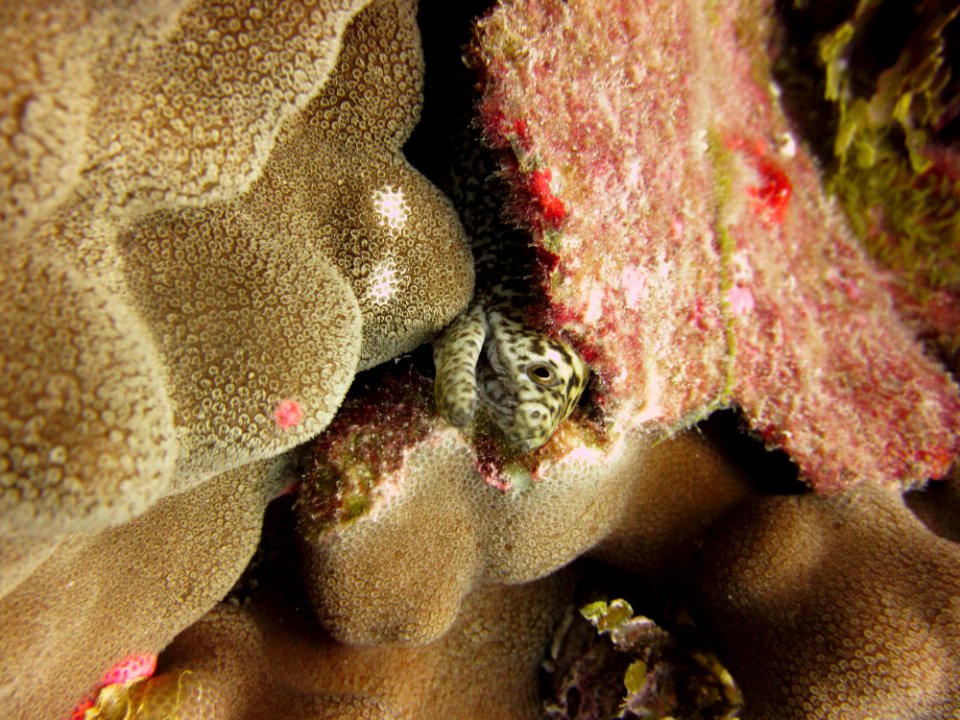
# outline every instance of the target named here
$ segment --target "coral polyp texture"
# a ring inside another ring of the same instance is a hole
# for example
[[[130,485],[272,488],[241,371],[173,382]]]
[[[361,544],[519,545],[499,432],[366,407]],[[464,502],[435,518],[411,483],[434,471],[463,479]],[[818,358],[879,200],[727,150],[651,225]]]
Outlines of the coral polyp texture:
[[[116,677],[104,677],[107,670],[132,654],[159,653],[179,631],[199,618],[229,590],[252,556],[258,542],[264,508],[280,487],[281,466],[263,461],[223,473],[193,489],[161,500],[143,515],[124,524],[92,533],[67,535],[51,549],[33,537],[5,542],[0,560],[4,579],[11,554],[35,555],[32,570],[6,588],[0,600],[0,626],[3,630],[0,660],[0,690],[7,718],[63,720],[72,706],[101,685],[117,681]],[[27,677],[43,678],[42,683],[24,682]]]
[[[333,416],[357,368],[378,363],[421,344],[459,312],[472,291],[472,264],[458,220],[448,201],[403,159],[400,148],[419,115],[422,63],[412,4],[382,3],[345,29],[360,4],[219,7],[198,2],[72,16],[68,5],[41,17],[16,12],[4,33],[22,33],[5,51],[12,53],[34,25],[70,28],[56,41],[39,31],[34,50],[6,60],[7,144],[12,150],[5,192],[3,303],[11,312],[1,351],[8,364],[2,391],[3,527],[18,534],[92,529],[139,514],[165,494],[183,490],[220,471],[284,451],[317,433]],[[74,104],[97,122],[77,117],[74,136],[50,147],[66,154],[56,191],[43,185],[48,159],[35,169],[32,136],[43,129]],[[64,68],[62,80],[30,62]],[[446,274],[430,276],[431,267],[446,267]],[[379,47],[376,63],[366,56]]]
[[[539,706],[536,675],[544,646],[568,599],[573,577],[569,570],[526,585],[488,588],[470,594],[449,631],[435,642],[417,646],[360,647],[336,644],[316,623],[315,618],[292,598],[267,597],[240,609],[222,605],[178,637],[161,659],[158,675],[147,683],[157,684],[157,704],[173,707],[178,678],[189,692],[182,692],[176,717],[209,720],[243,720],[275,716],[278,707],[294,718],[359,720],[442,719],[480,720],[487,718],[525,720],[537,717]],[[153,688],[147,688],[147,702],[153,702]]]
[[[504,168],[514,188],[513,216],[529,228],[542,252],[541,284],[546,297],[543,322],[575,337],[599,374],[598,400],[619,426],[677,427],[728,403],[741,406],[755,432],[790,454],[814,488],[835,491],[857,480],[909,484],[944,475],[960,448],[960,398],[954,381],[929,357],[897,314],[880,275],[823,191],[816,166],[782,115],[766,54],[772,17],[767,3],[731,3],[716,13],[699,4],[565,3],[555,0],[505,3],[479,24],[473,61],[482,74],[481,119],[488,142],[505,150]]]
[[[349,644],[425,643],[444,636],[469,593],[489,585],[525,583],[547,575],[588,552],[604,559],[615,558],[634,572],[657,571],[687,559],[708,524],[753,495],[734,467],[710,445],[693,434],[683,434],[659,445],[642,436],[624,436],[608,443],[576,424],[564,425],[544,449],[506,461],[475,446],[470,439],[428,411],[432,394],[427,380],[409,369],[384,372],[369,393],[347,400],[343,412],[317,442],[304,471],[297,507],[307,591],[320,619],[334,637]]]
[[[478,26],[469,62],[481,73],[481,134],[500,154],[511,229],[494,240],[498,263],[474,262],[454,206],[407,162],[402,150],[420,114],[424,68],[414,0],[247,2],[149,1],[0,7],[0,306],[0,708],[13,720],[243,720],[257,718],[543,718],[541,661],[557,655],[571,607],[608,581],[645,616],[626,623],[646,639],[593,673],[590,653],[574,657],[557,712],[576,717],[574,687],[595,686],[616,713],[668,704],[657,677],[703,676],[674,706],[731,714],[743,695],[743,718],[872,715],[943,719],[957,714],[957,481],[907,494],[923,525],[896,492],[948,472],[960,446],[959,390],[898,318],[885,282],[823,191],[817,167],[781,113],[769,65],[772,3],[518,0],[498,4]],[[562,420],[527,446],[508,443],[488,413],[458,428],[439,413],[426,345],[493,287],[505,282],[504,267],[525,301],[510,306],[532,337],[562,339],[578,355]],[[741,463],[692,422],[734,404],[761,437],[788,452],[817,494],[759,497],[790,482]],[[690,653],[671,621],[676,603],[718,654]],[[484,175],[466,183],[481,194],[491,187]]]
[[[722,642],[725,662],[742,688],[751,719],[777,719],[875,717],[953,718],[960,713],[957,649],[960,645],[960,611],[956,598],[960,580],[960,546],[929,532],[896,495],[876,487],[862,484],[843,497],[813,496],[767,498],[731,517],[708,542],[699,596],[702,611]]]

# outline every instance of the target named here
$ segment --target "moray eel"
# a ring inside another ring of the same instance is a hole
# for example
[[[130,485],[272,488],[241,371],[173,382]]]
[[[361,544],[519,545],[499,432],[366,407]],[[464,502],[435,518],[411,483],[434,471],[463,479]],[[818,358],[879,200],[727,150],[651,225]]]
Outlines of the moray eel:
[[[477,303],[458,317],[434,344],[434,360],[437,371],[435,386],[436,403],[441,415],[454,425],[461,427],[469,425],[479,406],[501,430],[512,446],[525,453],[540,447],[548,441],[559,425],[574,409],[589,379],[589,371],[584,361],[569,344],[543,335],[525,326],[517,312],[508,306],[494,305],[487,310],[483,303]]]
[[[524,323],[524,309],[537,300],[536,283],[532,271],[538,261],[529,234],[502,219],[502,210],[508,191],[490,153],[485,150],[476,135],[468,131],[462,136],[452,169],[450,195],[469,237],[475,259],[476,301],[433,342],[436,371],[435,398],[439,413],[455,426],[466,427],[480,410],[499,427],[511,445],[525,453],[545,445],[562,421],[571,414],[589,379],[589,368],[569,343],[550,337]]]

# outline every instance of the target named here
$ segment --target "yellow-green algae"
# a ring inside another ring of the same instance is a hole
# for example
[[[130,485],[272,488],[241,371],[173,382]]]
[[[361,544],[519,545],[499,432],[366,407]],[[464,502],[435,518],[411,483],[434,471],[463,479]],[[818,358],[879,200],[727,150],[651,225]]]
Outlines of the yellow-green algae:
[[[854,43],[881,43],[885,40],[867,36],[869,19],[882,4],[879,0],[860,1],[852,18],[826,35],[819,43],[819,56],[824,72],[824,97],[834,104],[837,120],[833,149],[838,163],[826,186],[839,198],[855,232],[875,259],[899,273],[909,293],[922,303],[930,290],[960,290],[960,181],[936,166],[937,127],[946,112],[952,70],[946,60],[945,28],[960,15],[960,5],[948,7],[932,2],[919,3],[914,10],[917,23],[894,64],[877,75],[872,96],[856,96],[853,77],[858,69],[850,63]]]

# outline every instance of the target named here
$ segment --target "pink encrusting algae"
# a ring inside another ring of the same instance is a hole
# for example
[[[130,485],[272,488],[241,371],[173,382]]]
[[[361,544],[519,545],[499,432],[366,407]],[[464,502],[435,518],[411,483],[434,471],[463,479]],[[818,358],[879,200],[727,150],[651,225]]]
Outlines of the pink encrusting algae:
[[[82,699],[74,708],[70,716],[70,720],[94,720],[101,716],[96,709],[99,694],[105,688],[117,685],[123,685],[152,677],[156,671],[157,657],[156,653],[145,652],[130,654],[117,662],[106,671],[94,691]]]
[[[596,398],[614,428],[673,430],[701,418],[715,408],[735,404],[770,445],[785,448],[816,490],[838,490],[858,480],[908,485],[945,474],[960,449],[960,396],[953,380],[929,357],[897,314],[881,273],[865,254],[822,189],[821,178],[807,150],[794,137],[779,105],[768,59],[770,4],[744,2],[716,14],[696,3],[589,2],[568,4],[555,0],[521,0],[502,4],[478,26],[473,58],[481,73],[483,95],[479,107],[487,141],[503,151],[503,166],[514,188],[511,215],[528,228],[551,265],[539,273],[547,299],[542,318],[547,328],[573,338],[597,374]]]
[[[104,674],[100,684],[104,686],[115,684],[122,684],[136,680],[152,677],[156,669],[157,655],[153,653],[138,653],[127,656],[117,663]]]

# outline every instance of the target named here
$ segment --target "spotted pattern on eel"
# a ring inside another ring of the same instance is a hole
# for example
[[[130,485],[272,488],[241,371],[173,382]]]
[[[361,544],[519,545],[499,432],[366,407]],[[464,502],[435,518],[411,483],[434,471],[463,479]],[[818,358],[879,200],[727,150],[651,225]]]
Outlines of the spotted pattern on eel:
[[[436,369],[435,398],[439,413],[455,426],[466,427],[479,409],[498,426],[512,446],[524,454],[544,445],[575,408],[589,380],[589,368],[570,343],[548,336],[525,322],[524,308],[530,300],[531,278],[518,272],[518,268],[531,267],[532,256],[528,236],[506,225],[499,215],[504,186],[491,170],[491,161],[475,139],[465,143],[455,170],[451,194],[471,241],[476,263],[477,295],[474,302],[432,344]]]

